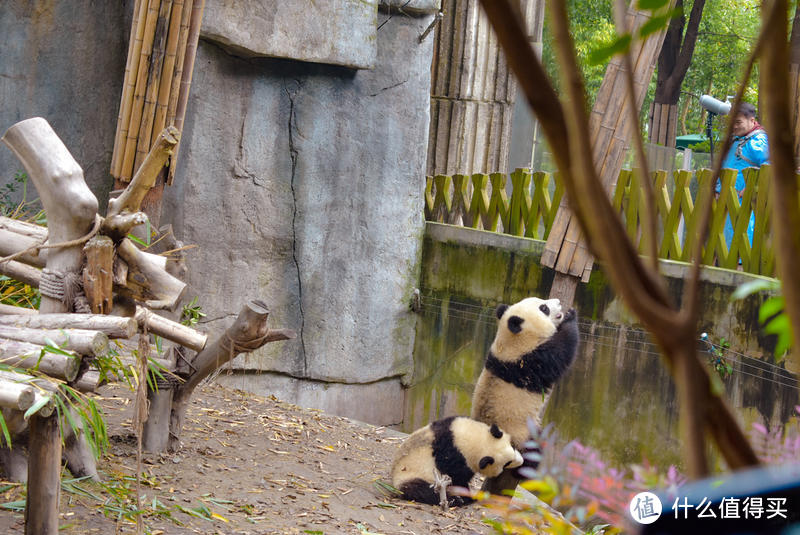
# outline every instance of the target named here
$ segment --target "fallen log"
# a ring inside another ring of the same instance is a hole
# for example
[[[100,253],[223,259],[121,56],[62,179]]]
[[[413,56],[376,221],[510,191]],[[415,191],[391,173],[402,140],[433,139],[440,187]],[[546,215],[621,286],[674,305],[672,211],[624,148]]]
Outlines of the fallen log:
[[[0,315],[33,315],[38,314],[38,311],[34,309],[30,309],[11,305],[0,304]]]
[[[83,393],[95,392],[100,385],[100,371],[93,369],[87,369],[74,380],[71,384],[72,387]]]
[[[0,362],[15,367],[23,369],[36,369],[50,376],[68,381],[74,380],[77,376],[80,366],[80,357],[73,354],[69,355],[47,352],[45,346],[0,338]]]
[[[35,403],[35,392],[33,387],[29,385],[9,380],[5,378],[0,378],[0,407],[25,411]]]
[[[203,350],[207,344],[208,336],[191,328],[154,313],[143,307],[137,305],[135,318],[139,325],[141,330],[146,329],[150,333],[160,336],[166,339],[193,350],[199,352]]]
[[[10,260],[12,261],[0,262],[0,273],[18,281],[22,282],[31,286],[38,287],[41,279],[41,271],[35,267],[21,262]],[[4,253],[0,252],[0,256]],[[0,241],[3,239],[0,236]]]
[[[166,272],[166,257],[150,254],[140,250],[128,239],[124,239],[117,247],[117,251],[121,258],[127,263],[128,269],[127,279],[125,288],[137,301],[144,302],[149,308],[174,310],[187,288],[187,284]]]
[[[56,393],[60,383],[26,374],[19,373],[6,370],[0,370],[0,379],[31,387],[33,389],[35,398],[34,404],[45,397],[50,398],[50,401],[36,412],[48,417],[55,409],[55,404],[52,398]],[[9,425],[9,431],[12,436],[22,431],[26,426],[25,421],[21,421],[13,428]]]
[[[44,345],[48,344],[48,339],[59,347],[81,355],[98,356],[104,355],[108,347],[108,338],[103,332],[81,329],[39,329],[0,325],[0,338],[2,338],[35,344]]]
[[[110,338],[131,338],[137,333],[138,323],[132,318],[87,314],[12,314],[0,315],[0,325],[23,327],[38,329],[82,329],[102,332]]]
[[[180,447],[180,436],[187,406],[194,389],[212,372],[241,353],[250,352],[270,342],[294,338],[295,332],[287,329],[271,330],[267,327],[268,309],[266,304],[259,300],[254,300],[244,305],[234,323],[218,338],[192,359],[192,372],[185,381],[174,388],[172,407],[169,422],[169,437],[168,446],[172,451]]]

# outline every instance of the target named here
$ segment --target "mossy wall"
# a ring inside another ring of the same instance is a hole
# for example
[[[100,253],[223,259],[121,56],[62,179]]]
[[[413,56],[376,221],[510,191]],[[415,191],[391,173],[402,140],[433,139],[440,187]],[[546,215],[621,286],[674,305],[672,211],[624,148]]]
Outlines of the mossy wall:
[[[471,392],[497,328],[493,309],[501,302],[512,303],[528,296],[547,296],[555,273],[538,263],[545,242],[427,222],[422,255],[421,300],[414,351],[414,374],[406,395],[404,430],[408,432],[442,416],[469,413]],[[650,337],[616,297],[600,266],[596,266],[588,283],[579,285],[574,302],[580,317],[581,344],[578,357],[565,378],[555,387],[544,420],[554,424],[563,440],[577,439],[601,451],[606,459],[620,463],[640,462],[646,459],[659,465],[680,464],[681,446],[678,437],[678,413],[674,385]],[[736,287],[756,276],[708,267],[702,272],[701,297],[703,312],[698,332],[706,332],[716,341],[723,337],[730,341],[732,350],[747,356],[729,355],[735,371],[724,382],[726,393],[746,429],[756,420],[770,424],[787,423],[798,403],[795,378],[772,361],[772,341],[759,333],[757,315],[762,296],[733,302],[729,298]],[[679,303],[689,268],[686,264],[664,261],[661,266],[670,294]]]

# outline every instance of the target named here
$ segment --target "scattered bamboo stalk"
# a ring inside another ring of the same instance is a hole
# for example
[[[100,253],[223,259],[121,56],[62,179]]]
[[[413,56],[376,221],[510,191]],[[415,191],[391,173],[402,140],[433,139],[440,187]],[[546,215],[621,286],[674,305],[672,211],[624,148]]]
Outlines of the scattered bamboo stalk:
[[[193,5],[188,39],[186,49],[183,66],[179,97],[176,110],[175,126],[179,131],[183,130],[184,122],[188,101],[201,26],[205,0],[196,0]],[[173,163],[170,167],[166,185],[170,185],[173,183],[177,159],[180,147],[178,144],[175,149],[172,158]]]
[[[140,56],[144,31],[147,6],[147,0],[136,0],[132,24],[122,93],[120,103],[111,168],[112,177],[119,177],[125,143],[127,136],[135,88],[135,82]]]
[[[174,0],[170,16],[169,29],[167,38],[160,82],[158,90],[158,96],[152,132],[154,133],[161,132],[167,126],[166,119],[170,96],[173,74],[175,69],[177,57],[177,53],[180,37],[180,28],[184,5],[184,0]]]
[[[160,0],[148,0],[147,14],[145,24],[136,80],[131,113],[120,172],[119,181],[128,182],[133,175],[138,135],[144,106],[145,92],[153,47],[156,26],[160,4]]]
[[[160,83],[165,52],[164,48],[168,30],[169,19],[172,6],[172,0],[161,0],[155,32],[145,93],[145,97],[141,121],[137,138],[136,154],[134,160],[134,174],[150,150],[150,143],[153,136],[153,124]]]

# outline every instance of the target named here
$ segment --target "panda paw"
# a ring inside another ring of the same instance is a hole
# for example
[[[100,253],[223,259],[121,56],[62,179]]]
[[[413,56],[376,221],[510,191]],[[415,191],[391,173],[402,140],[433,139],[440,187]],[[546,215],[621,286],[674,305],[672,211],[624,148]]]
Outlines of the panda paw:
[[[577,314],[575,309],[574,308],[570,308],[565,314],[561,324],[567,323],[572,321],[576,321],[577,317]]]

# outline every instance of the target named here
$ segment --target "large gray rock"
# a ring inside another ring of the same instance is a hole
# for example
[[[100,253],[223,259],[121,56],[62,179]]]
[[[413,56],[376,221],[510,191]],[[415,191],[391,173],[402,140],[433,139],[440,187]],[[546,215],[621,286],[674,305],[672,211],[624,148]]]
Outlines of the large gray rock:
[[[433,16],[414,18],[397,13],[378,32],[376,66],[372,71],[355,71],[338,67],[272,59],[240,59],[204,41],[200,44],[176,184],[167,193],[162,219],[174,223],[183,241],[201,246],[189,254],[190,289],[200,297],[214,331],[226,326],[245,300],[260,296],[272,306],[271,325],[297,329],[296,340],[272,344],[234,363],[240,369],[269,371],[318,383],[337,383],[343,393],[349,385],[405,378],[410,371],[415,319],[408,306],[417,280],[423,222],[422,212],[428,121],[430,67],[433,39],[417,40]],[[338,401],[327,407],[349,416],[371,403],[385,403],[386,397],[363,398],[355,389],[348,405]],[[290,401],[298,401],[298,388],[272,392]],[[403,404],[400,388],[391,390],[393,403]]]
[[[376,26],[377,0],[325,0],[303,1],[267,0],[206,0],[201,36],[219,43],[235,53],[246,56],[262,56],[293,59],[311,62],[341,65],[361,69],[374,67],[376,55]]]
[[[131,1],[115,2],[99,2],[88,0],[60,1],[47,2],[3,2],[0,12],[0,136],[8,127],[21,120],[40,115],[48,121],[83,169],[88,184],[104,205],[113,182],[109,170],[127,51],[127,44],[130,22]],[[9,150],[0,147],[0,186],[10,181],[21,165]]]

